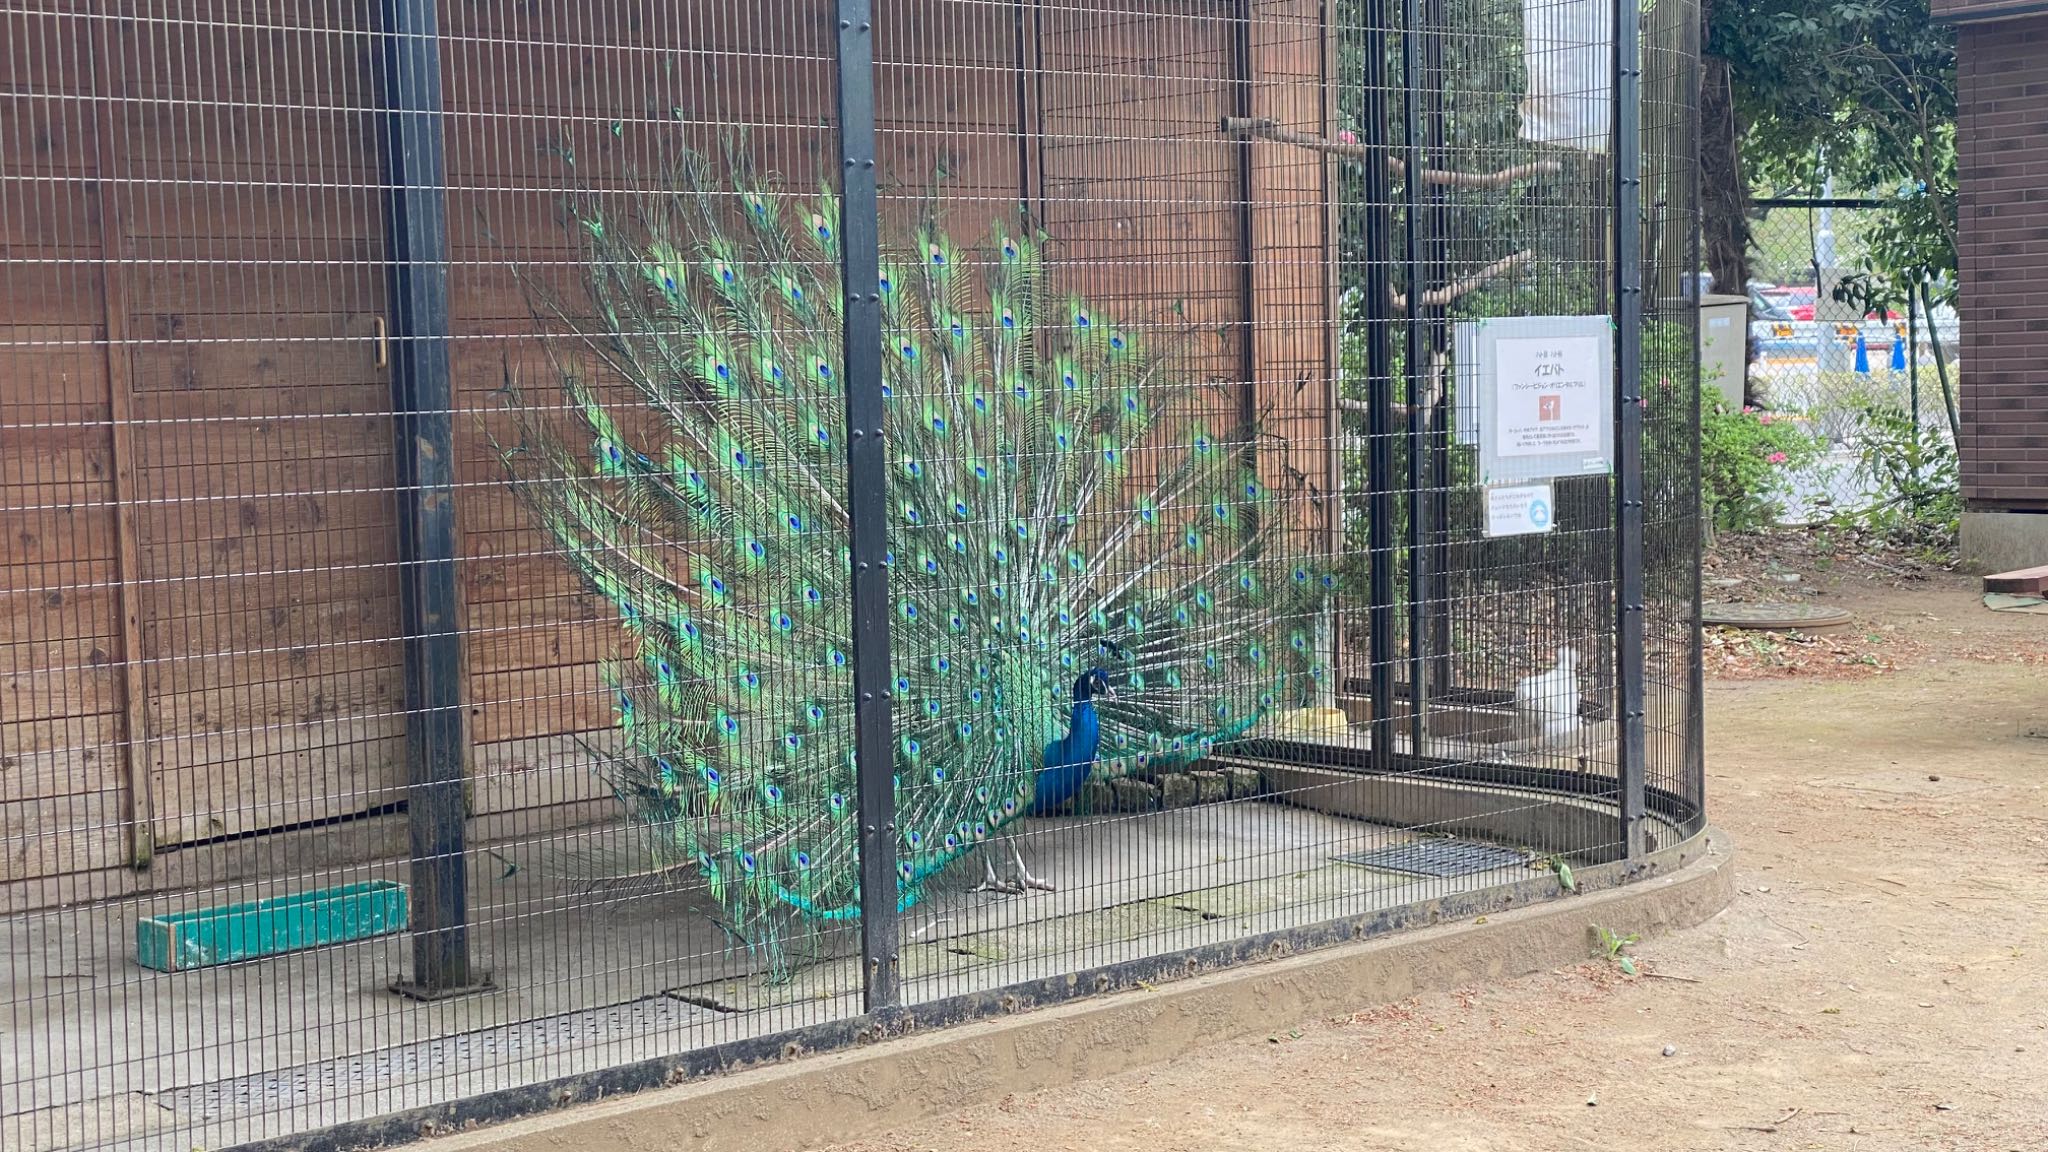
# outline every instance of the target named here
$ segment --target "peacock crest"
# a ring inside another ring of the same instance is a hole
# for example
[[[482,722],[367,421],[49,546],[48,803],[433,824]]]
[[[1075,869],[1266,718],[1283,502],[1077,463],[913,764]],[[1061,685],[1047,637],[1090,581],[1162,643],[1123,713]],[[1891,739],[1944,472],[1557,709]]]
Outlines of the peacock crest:
[[[917,904],[934,880],[1027,814],[1070,800],[1081,779],[1180,770],[1249,733],[1269,712],[1309,702],[1326,673],[1317,633],[1333,578],[1279,546],[1283,520],[1255,465],[1256,428],[1205,423],[1219,397],[1189,380],[1170,339],[1155,340],[1054,283],[1039,235],[999,224],[972,250],[953,243],[932,217],[886,242],[879,289],[890,474],[888,544],[899,907]],[[694,153],[671,166],[660,193],[576,200],[569,223],[582,249],[582,301],[570,308],[528,281],[565,404],[540,406],[507,385],[521,437],[500,450],[518,492],[564,561],[617,612],[623,643],[606,667],[623,749],[604,764],[615,793],[656,835],[665,864],[694,868],[742,941],[778,954],[790,932],[859,916],[856,810],[838,201],[830,189],[797,197],[732,152],[721,179]],[[1078,711],[1069,686],[1098,669],[1111,692],[1091,701],[1091,758],[1047,795],[1050,762]]]

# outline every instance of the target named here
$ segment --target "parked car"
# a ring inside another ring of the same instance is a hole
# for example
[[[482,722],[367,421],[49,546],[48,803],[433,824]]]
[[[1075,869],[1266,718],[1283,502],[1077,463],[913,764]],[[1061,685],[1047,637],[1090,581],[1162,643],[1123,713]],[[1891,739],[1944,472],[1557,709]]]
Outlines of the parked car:
[[[1783,299],[1770,290],[1753,287],[1749,293],[1752,321],[1758,323],[1765,323],[1773,321],[1790,321],[1796,319]]]
[[[1814,321],[1817,305],[1817,289],[1805,286],[1796,286],[1776,290],[1774,296],[1796,321]]]
[[[1809,321],[1815,320],[1818,307],[1818,289],[1808,285],[1758,287],[1752,291],[1752,301],[1762,301],[1764,306],[1785,312],[1792,320]],[[1865,320],[1903,321],[1904,316],[1897,311],[1888,309],[1882,318],[1875,310],[1867,314]]]
[[[1826,325],[1816,322],[1818,291],[1810,285],[1751,284],[1752,326],[1764,349],[1781,353],[1817,350],[1824,336],[1844,346],[1852,346],[1860,335],[1869,351],[1888,353],[1894,342],[1905,337],[1905,316],[1896,310],[1869,313],[1859,322],[1835,321]]]

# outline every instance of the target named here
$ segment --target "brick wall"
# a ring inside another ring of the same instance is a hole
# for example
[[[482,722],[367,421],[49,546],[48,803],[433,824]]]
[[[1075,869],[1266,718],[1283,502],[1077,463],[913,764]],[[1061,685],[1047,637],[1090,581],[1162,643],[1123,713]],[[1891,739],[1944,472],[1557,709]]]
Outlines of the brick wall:
[[[1961,449],[1964,495],[1972,509],[2048,511],[2048,110],[2048,14],[2024,19],[1959,26],[1959,157],[1963,367]]]
[[[1931,16],[1938,21],[1961,21],[1999,19],[2017,16],[2039,14],[2044,6],[2041,0],[1931,0]]]

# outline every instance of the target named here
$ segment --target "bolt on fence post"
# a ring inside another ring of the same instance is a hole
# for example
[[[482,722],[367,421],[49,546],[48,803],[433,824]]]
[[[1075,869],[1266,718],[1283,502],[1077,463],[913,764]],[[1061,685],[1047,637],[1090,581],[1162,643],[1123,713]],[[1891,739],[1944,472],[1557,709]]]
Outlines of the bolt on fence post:
[[[886,469],[882,391],[879,237],[877,191],[873,31],[870,0],[839,0],[837,7],[837,107],[842,174],[840,231],[843,332],[842,364],[845,395],[852,646],[858,787],[864,1008],[871,1012],[896,1005],[898,893],[891,724],[890,649],[886,555]]]
[[[1644,661],[1645,591],[1644,568],[1642,327],[1643,323],[1643,274],[1640,230],[1642,202],[1640,0],[1613,0],[1611,112],[1614,234],[1615,390],[1616,674],[1618,683],[1617,768],[1622,845],[1628,858],[1642,856],[1645,803]]]

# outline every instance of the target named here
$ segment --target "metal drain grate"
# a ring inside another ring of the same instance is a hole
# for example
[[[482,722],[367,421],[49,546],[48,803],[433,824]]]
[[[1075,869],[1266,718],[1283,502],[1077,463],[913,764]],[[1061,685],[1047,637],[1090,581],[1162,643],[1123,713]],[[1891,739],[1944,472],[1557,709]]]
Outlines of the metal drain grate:
[[[1332,859],[1341,863],[1435,878],[1451,878],[1522,865],[1529,858],[1524,853],[1490,844],[1446,838],[1430,838],[1378,849],[1337,855]]]
[[[631,1002],[396,1046],[377,1052],[166,1090],[159,1100],[194,1119],[209,1120],[247,1111],[265,1111],[431,1080],[498,1064],[541,1057],[553,1052],[668,1033],[703,1023],[712,1013],[670,995],[658,995]]]

